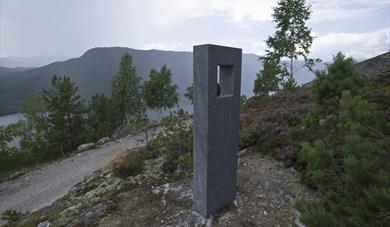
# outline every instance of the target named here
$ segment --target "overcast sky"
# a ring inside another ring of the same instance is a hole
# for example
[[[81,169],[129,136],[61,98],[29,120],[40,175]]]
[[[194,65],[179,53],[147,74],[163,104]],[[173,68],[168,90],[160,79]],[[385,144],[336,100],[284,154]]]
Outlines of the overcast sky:
[[[276,6],[277,0],[138,0],[0,0],[0,56],[21,56],[25,57],[48,56],[78,57],[87,50],[94,47],[109,46],[120,46],[141,49],[155,49],[192,51],[192,45],[209,43],[240,47],[247,53],[263,54],[265,47],[264,40],[274,32],[274,24],[271,17],[272,7]],[[312,2],[313,8],[312,19],[308,22],[316,38],[312,47],[312,57],[319,57],[326,61],[330,60],[337,51],[342,51],[348,55],[358,59],[368,58],[390,50],[390,0],[317,0]]]

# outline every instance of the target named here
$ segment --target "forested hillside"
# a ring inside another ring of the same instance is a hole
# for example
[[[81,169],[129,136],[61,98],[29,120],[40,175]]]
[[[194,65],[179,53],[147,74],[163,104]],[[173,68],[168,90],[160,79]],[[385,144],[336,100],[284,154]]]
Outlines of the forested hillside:
[[[80,87],[80,94],[87,100],[93,95],[97,93],[110,94],[111,81],[117,72],[120,60],[124,53],[128,53],[133,56],[135,66],[138,74],[145,80],[152,68],[157,69],[165,65],[171,69],[174,83],[177,84],[180,96],[179,105],[188,109],[190,103],[183,96],[187,87],[191,85],[192,81],[192,52],[182,52],[151,50],[138,50],[129,48],[115,47],[108,48],[96,48],[89,50],[80,57],[61,62],[56,62],[42,67],[25,70],[20,70],[10,69],[2,67],[0,71],[1,80],[0,87],[1,98],[0,115],[16,112],[20,111],[23,105],[23,100],[28,97],[35,94],[44,88],[48,88],[50,84],[50,79],[55,73],[59,76],[67,75]],[[243,54],[242,81],[242,94],[248,96],[252,96],[253,82],[257,72],[261,67],[261,63],[256,55],[252,54]],[[299,84],[307,82],[313,79],[314,75],[306,70],[301,70],[297,80]],[[317,68],[324,68],[323,64],[319,64]]]

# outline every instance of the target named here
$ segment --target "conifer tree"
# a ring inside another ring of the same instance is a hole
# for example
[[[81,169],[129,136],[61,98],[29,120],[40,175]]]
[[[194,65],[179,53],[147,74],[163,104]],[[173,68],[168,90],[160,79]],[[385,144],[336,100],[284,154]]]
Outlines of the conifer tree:
[[[192,84],[191,86],[187,87],[186,92],[184,95],[187,99],[191,101],[191,104],[193,104],[193,92],[194,88]]]
[[[333,59],[332,63],[328,65],[326,70],[316,72],[316,78],[313,83],[311,91],[311,98],[318,105],[305,117],[305,123],[306,127],[316,127],[321,119],[326,119],[328,113],[333,113],[333,115],[338,115],[337,110],[339,107],[339,102],[342,92],[346,90],[350,91],[354,95],[359,95],[365,85],[368,84],[368,80],[361,75],[358,74],[354,66],[354,62],[352,58],[346,58],[340,51]]]
[[[25,120],[21,122],[19,132],[20,130],[20,146],[21,150],[28,152],[33,154],[35,160],[43,161],[51,159],[57,156],[58,152],[54,151],[50,145],[49,137],[50,137],[48,117],[48,112],[45,101],[43,99],[43,93],[41,92],[36,95],[28,98],[25,106],[22,111],[24,116]]]
[[[91,97],[88,107],[88,116],[87,120],[92,140],[96,141],[101,138],[106,137],[111,135],[113,131],[113,120],[112,113],[110,105],[111,103],[110,98],[102,94],[97,94]]]
[[[277,62],[273,61],[269,59],[264,59],[264,65],[262,71],[261,69],[259,73],[257,73],[253,91],[256,96],[268,96],[269,94],[278,90],[279,79],[278,76],[280,73],[279,66],[278,68]]]
[[[49,141],[51,145],[56,151],[65,152],[75,148],[80,144],[85,141],[85,120],[83,115],[85,110],[81,96],[77,94],[79,88],[67,76],[61,77],[54,75],[51,81],[51,89],[44,89],[42,96],[47,112],[47,117],[49,132]]]
[[[354,95],[357,95],[359,90],[366,84],[367,80],[363,76],[359,75],[355,69],[354,62],[352,58],[348,58],[340,52],[333,58],[333,63],[328,66],[326,70],[322,71],[316,71],[316,77],[314,85],[313,83],[312,96],[316,103],[322,106],[333,106],[337,105],[343,91],[348,90]]]
[[[286,80],[284,82],[283,80],[282,86],[283,90],[288,91],[296,91],[298,89],[298,85],[294,77],[292,76],[288,76]]]
[[[15,169],[16,165],[15,164],[15,154],[19,152],[17,148],[13,146],[9,146],[9,143],[12,142],[17,135],[16,128],[18,127],[17,124],[10,124],[12,125],[4,126],[0,126],[0,173],[8,172],[9,171]]]

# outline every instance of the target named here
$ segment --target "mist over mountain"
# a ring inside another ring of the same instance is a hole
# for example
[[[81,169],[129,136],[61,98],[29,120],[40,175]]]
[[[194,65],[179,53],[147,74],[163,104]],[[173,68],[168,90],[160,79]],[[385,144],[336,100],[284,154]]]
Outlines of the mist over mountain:
[[[15,68],[27,68],[40,67],[56,61],[67,59],[66,57],[60,56],[38,56],[34,57],[0,57],[0,67]]]
[[[117,47],[100,47],[91,49],[78,58],[74,58],[64,61],[52,63],[41,67],[33,68],[12,68],[0,67],[0,104],[0,114],[2,115],[20,111],[26,98],[50,86],[50,80],[54,73],[60,76],[67,75],[80,87],[79,92],[87,101],[93,95],[97,93],[102,93],[108,95],[111,93],[111,81],[113,77],[117,72],[121,57],[127,52],[133,56],[133,62],[136,67],[138,73],[144,80],[148,80],[149,71],[153,68],[158,69],[166,64],[171,70],[173,74],[173,82],[177,84],[180,96],[179,105],[188,110],[190,103],[184,96],[186,88],[192,84],[192,52],[186,52],[169,51],[151,50],[138,50],[129,48]],[[242,67],[242,83],[241,94],[248,96],[252,96],[253,84],[257,73],[262,66],[257,55],[251,54],[243,54]],[[301,69],[298,73],[296,77],[298,84],[309,82],[314,78],[314,74],[305,69]],[[319,63],[316,68],[324,69],[324,63]]]

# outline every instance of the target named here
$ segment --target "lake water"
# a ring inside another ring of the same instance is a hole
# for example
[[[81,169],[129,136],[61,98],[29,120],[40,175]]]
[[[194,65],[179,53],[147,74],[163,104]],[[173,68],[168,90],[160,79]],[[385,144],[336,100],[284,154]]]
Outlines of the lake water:
[[[0,116],[0,126],[6,126],[15,123],[19,122],[18,121],[23,119],[23,114],[19,113],[15,113],[17,114],[12,114],[8,115]],[[9,147],[13,147],[19,148],[20,137],[16,137],[9,143],[8,144]]]
[[[0,126],[6,126],[13,123],[17,123],[19,120],[23,119],[23,114],[19,113],[15,113],[15,114],[6,115],[2,116],[0,116]]]
[[[0,116],[0,126],[5,126],[9,125],[13,123],[17,123],[20,120],[24,119],[23,114],[21,113],[16,113],[14,114]],[[182,108],[192,114],[192,104],[188,102],[185,102],[181,104],[180,108]],[[148,111],[149,118],[152,120],[156,120],[158,119],[158,115],[156,111]],[[164,116],[169,114],[169,111],[164,111]],[[176,108],[173,110],[177,110]]]

